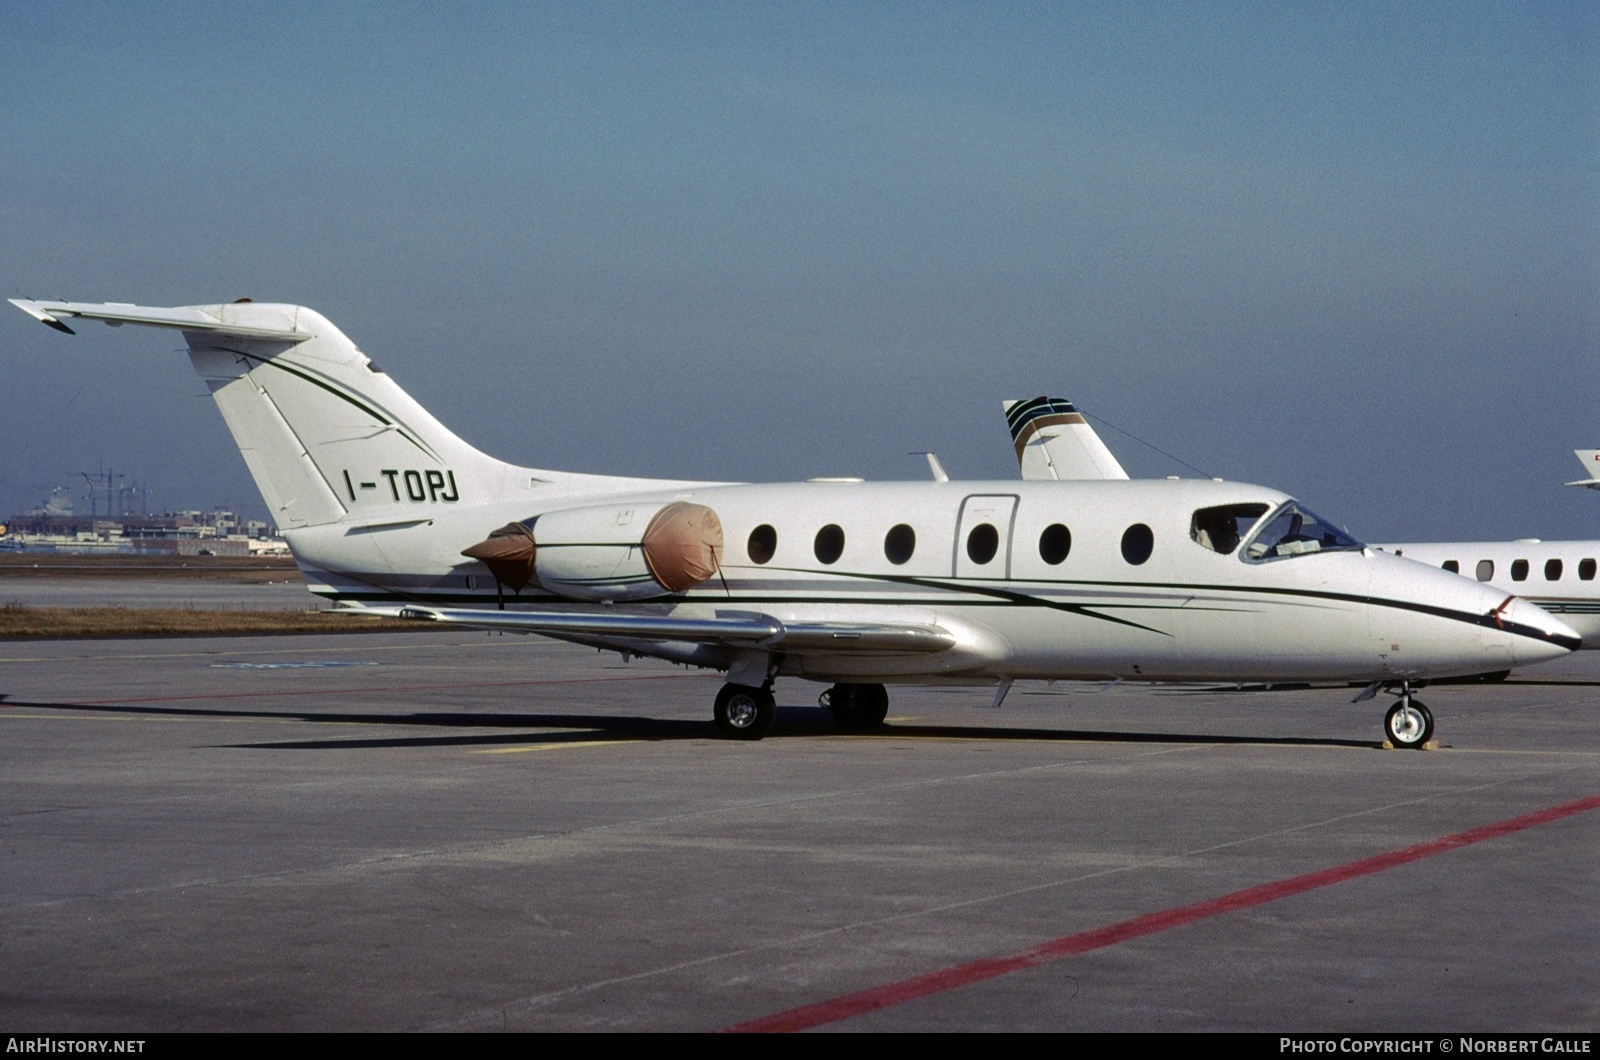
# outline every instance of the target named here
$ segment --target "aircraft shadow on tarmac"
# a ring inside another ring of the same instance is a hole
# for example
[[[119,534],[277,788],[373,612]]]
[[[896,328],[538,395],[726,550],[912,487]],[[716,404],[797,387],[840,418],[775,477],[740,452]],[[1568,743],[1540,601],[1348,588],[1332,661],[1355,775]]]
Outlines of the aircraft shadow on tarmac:
[[[0,704],[12,708],[21,707],[118,716],[280,721],[442,730],[494,729],[498,732],[270,741],[211,745],[226,748],[268,750],[336,750],[454,746],[467,747],[617,741],[704,740],[718,738],[712,721],[589,714],[529,713],[317,713],[115,704],[87,704],[11,700],[0,694]],[[904,739],[1080,743],[1292,746],[1371,749],[1380,745],[1373,740],[1030,728],[1006,726],[897,723],[892,718],[881,728],[867,733],[841,730],[823,708],[807,706],[779,707],[778,724],[768,739]]]
[[[1154,694],[1166,696],[1225,695],[1276,693],[1313,690],[1329,691],[1332,686],[1303,683],[1257,684],[1160,685],[1153,689]],[[1600,681],[1560,679],[1539,679],[1519,678],[1489,681],[1474,677],[1438,679],[1420,684],[1419,689],[1446,686],[1474,686],[1507,688],[1530,687],[1600,687]],[[1349,685],[1352,690],[1362,687],[1357,685]],[[1024,694],[1042,694],[1030,692]]]

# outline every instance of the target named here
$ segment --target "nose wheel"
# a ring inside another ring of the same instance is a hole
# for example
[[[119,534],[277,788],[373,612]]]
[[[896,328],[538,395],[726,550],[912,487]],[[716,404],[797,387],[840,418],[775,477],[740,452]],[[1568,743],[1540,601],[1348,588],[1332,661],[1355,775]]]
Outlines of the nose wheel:
[[[1431,713],[1424,704],[1407,693],[1389,709],[1385,717],[1385,732],[1389,741],[1396,749],[1420,749],[1433,737],[1434,723]]]
[[[763,738],[772,729],[776,716],[775,700],[772,694],[764,689],[727,683],[718,693],[714,706],[714,720],[719,733],[723,738],[754,741]]]

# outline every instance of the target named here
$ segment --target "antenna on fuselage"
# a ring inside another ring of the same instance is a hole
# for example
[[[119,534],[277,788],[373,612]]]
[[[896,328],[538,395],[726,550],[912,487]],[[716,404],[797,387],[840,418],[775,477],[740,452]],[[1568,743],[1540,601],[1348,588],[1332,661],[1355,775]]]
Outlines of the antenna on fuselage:
[[[926,457],[934,482],[949,482],[949,476],[938,459],[935,453],[927,451],[909,453],[908,455],[922,455]]]

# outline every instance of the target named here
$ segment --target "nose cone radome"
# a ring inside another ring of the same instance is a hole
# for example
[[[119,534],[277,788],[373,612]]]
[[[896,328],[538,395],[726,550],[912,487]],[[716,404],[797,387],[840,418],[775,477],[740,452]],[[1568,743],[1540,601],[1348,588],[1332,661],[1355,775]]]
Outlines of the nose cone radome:
[[[1524,666],[1560,658],[1581,647],[1581,636],[1565,622],[1534,604],[1517,597],[1513,597],[1497,609],[1495,615],[1505,630],[1511,634],[1511,647],[1514,666]]]

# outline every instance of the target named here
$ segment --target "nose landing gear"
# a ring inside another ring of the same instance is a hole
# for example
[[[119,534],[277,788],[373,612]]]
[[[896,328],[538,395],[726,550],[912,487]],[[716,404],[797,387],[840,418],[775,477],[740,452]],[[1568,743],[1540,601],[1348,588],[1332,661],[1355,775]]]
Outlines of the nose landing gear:
[[[1423,703],[1412,696],[1409,681],[1402,686],[1401,698],[1387,711],[1385,718],[1385,733],[1390,745],[1400,749],[1420,749],[1433,738],[1434,730],[1434,721],[1430,711]]]

